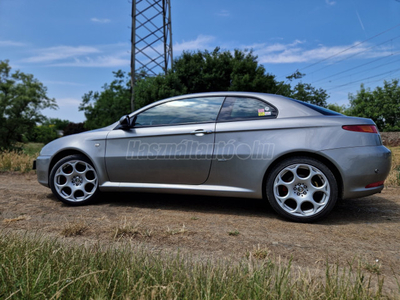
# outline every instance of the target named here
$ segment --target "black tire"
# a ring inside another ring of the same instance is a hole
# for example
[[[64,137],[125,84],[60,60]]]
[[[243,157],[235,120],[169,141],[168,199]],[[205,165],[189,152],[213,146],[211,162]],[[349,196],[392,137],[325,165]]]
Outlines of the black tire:
[[[299,156],[286,159],[277,164],[268,175],[266,181],[266,195],[268,200],[272,207],[277,213],[286,218],[298,222],[314,222],[328,215],[336,204],[338,197],[338,185],[335,177],[329,168],[321,162],[312,158]]]
[[[80,205],[84,205],[94,201],[98,196],[99,192],[97,172],[88,158],[83,155],[75,154],[66,157],[57,162],[52,169],[50,173],[50,186],[53,193],[59,200],[66,204],[75,206]]]

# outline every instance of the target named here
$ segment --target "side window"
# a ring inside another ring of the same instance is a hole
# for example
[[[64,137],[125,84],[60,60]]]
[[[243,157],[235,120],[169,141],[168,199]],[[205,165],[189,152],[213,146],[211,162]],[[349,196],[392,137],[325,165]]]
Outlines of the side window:
[[[277,116],[277,112],[276,108],[265,102],[257,99],[252,98],[236,97],[228,97],[225,101],[218,119],[219,122],[229,121],[252,120],[257,119],[274,118]]]
[[[200,123],[215,122],[221,107],[224,97],[211,97],[207,98],[198,98],[178,100],[166,102],[151,108],[137,115],[134,127],[170,125],[193,123]]]

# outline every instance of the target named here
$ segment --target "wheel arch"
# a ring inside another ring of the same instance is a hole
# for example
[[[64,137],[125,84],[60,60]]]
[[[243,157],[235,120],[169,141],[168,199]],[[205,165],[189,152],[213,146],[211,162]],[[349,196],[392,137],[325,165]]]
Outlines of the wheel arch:
[[[50,178],[51,171],[57,162],[66,157],[72,155],[76,155],[76,154],[85,156],[91,163],[94,168],[95,168],[95,165],[88,155],[87,156],[84,152],[73,149],[67,149],[58,153],[53,157],[52,158],[50,164],[49,163],[48,175]],[[51,184],[50,181],[49,179],[49,184]]]
[[[335,177],[338,187],[338,195],[340,199],[343,194],[343,181],[342,176],[339,170],[334,163],[327,158],[319,154],[311,152],[303,151],[293,152],[287,153],[275,159],[268,167],[264,175],[262,186],[262,192],[263,198],[266,198],[266,186],[268,174],[272,171],[271,170],[282,161],[289,158],[299,156],[311,158],[315,159],[326,165],[332,172]]]

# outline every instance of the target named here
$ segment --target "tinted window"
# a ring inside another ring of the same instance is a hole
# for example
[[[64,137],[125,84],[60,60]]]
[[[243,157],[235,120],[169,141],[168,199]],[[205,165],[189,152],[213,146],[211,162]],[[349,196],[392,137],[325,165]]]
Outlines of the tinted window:
[[[223,101],[225,97],[212,97],[208,98],[198,98],[178,100],[167,102],[151,108],[137,115],[137,118],[135,123],[135,127],[144,126],[171,125],[175,124],[196,123],[215,122]]]
[[[277,111],[274,107],[263,101],[256,99],[252,98],[236,97],[228,97],[225,101],[219,117],[217,121],[226,121],[241,120],[256,119],[275,118],[277,115]]]
[[[290,99],[292,100],[316,111],[324,115],[342,115],[339,113],[322,107],[305,102],[298,100],[294,99]]]

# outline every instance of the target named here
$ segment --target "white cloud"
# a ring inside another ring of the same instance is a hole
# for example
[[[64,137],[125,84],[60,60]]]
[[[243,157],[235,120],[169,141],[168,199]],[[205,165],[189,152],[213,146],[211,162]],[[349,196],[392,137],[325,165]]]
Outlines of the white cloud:
[[[229,17],[230,16],[230,12],[227,10],[221,10],[218,14],[217,12],[217,16],[225,17]]]
[[[336,1],[325,0],[326,4],[330,6],[332,6],[336,4]]]
[[[48,66],[82,67],[122,67],[130,65],[130,45],[127,43],[120,43],[118,44],[114,44],[90,46],[58,46],[35,50],[36,55],[23,59],[22,62],[29,63],[38,63],[45,64]]]
[[[78,107],[82,101],[80,99],[72,98],[59,98],[58,100],[57,98],[57,103],[60,108],[73,106],[74,107]]]
[[[88,46],[80,46],[76,47],[70,46],[58,46],[36,50],[38,54],[34,56],[27,58],[22,61],[27,62],[34,63],[53,62],[59,60],[76,57],[84,55],[92,54],[101,52],[100,50],[94,47]]]
[[[91,21],[97,23],[109,23],[112,21],[109,19],[105,19],[107,18],[102,19],[96,18],[91,18]]]
[[[94,57],[76,58],[72,61],[60,63],[55,63],[50,66],[67,67],[126,67],[130,66],[130,58],[123,58],[121,55],[115,54],[113,55],[98,56]]]
[[[253,49],[254,53],[258,56],[260,63],[280,64],[289,63],[300,63],[311,62],[321,60],[334,55],[336,56],[327,62],[329,62],[359,53],[360,53],[360,57],[380,57],[388,55],[386,49],[381,48],[369,49],[370,45],[364,44],[357,47],[358,41],[350,45],[331,46],[319,45],[314,48],[309,48],[305,41],[295,40],[294,42],[287,44],[280,43],[270,44],[254,44],[250,46],[242,47],[243,48]]]
[[[204,35],[200,35],[194,40],[188,41],[184,41],[180,43],[175,43],[173,47],[174,52],[190,51],[197,50],[203,50],[209,48],[210,48],[210,44],[215,41],[215,37],[211,36]]]
[[[58,81],[46,80],[42,82],[46,85],[58,85],[75,86],[85,86],[85,84],[73,82],[63,81]]]
[[[17,46],[17,47],[26,46],[26,44],[19,42],[12,41],[8,40],[2,41],[0,39],[0,47]]]

